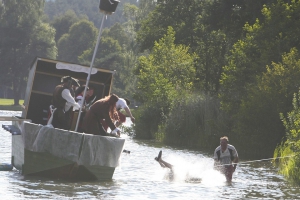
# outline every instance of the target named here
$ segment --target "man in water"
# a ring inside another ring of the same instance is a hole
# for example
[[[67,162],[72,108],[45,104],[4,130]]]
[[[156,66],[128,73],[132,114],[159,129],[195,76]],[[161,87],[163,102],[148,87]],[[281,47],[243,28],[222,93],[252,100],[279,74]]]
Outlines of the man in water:
[[[227,136],[224,136],[220,138],[220,146],[217,147],[214,152],[214,168],[220,171],[225,175],[227,182],[231,182],[233,173],[235,172],[238,161],[238,155],[237,151],[233,145],[228,144],[229,141]]]
[[[160,151],[157,158],[156,156],[155,159],[161,166],[161,167],[165,168],[169,168],[172,172],[173,167],[174,166],[169,163],[163,160],[162,159],[162,151]]]

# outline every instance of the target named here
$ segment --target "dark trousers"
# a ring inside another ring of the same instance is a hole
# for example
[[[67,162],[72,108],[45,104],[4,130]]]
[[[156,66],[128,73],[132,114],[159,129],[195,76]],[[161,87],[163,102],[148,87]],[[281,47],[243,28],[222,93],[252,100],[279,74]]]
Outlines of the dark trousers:
[[[63,109],[61,109],[57,108],[54,113],[53,118],[52,124],[54,128],[64,129],[65,130],[69,130],[70,128],[70,112],[64,112]]]
[[[232,178],[232,177],[234,170],[232,165],[227,165],[223,167],[222,172],[225,176],[227,181],[227,182],[231,182]]]

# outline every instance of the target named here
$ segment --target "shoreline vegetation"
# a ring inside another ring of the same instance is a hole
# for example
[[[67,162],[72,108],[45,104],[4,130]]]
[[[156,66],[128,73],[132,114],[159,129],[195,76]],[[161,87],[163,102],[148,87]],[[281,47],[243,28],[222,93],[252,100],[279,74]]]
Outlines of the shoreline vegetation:
[[[6,99],[0,98],[0,110],[5,110],[18,111],[22,111],[22,109],[23,109],[21,105],[25,102],[23,101],[25,100],[20,100],[19,103],[20,105],[12,105],[14,104],[14,100],[12,99]]]

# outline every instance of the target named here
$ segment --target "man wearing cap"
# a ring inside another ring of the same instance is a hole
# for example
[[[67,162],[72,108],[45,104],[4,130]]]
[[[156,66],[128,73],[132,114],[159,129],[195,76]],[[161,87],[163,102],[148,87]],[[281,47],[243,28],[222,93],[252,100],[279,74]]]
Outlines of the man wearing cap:
[[[78,110],[81,106],[75,101],[74,97],[74,93],[73,86],[80,86],[78,80],[73,78],[70,76],[63,76],[61,80],[62,84],[58,85],[55,89],[53,95],[53,104],[56,109],[53,114],[53,119],[52,123],[53,127],[62,129],[69,130],[70,126],[70,113],[71,109],[70,109],[73,105],[73,110]]]

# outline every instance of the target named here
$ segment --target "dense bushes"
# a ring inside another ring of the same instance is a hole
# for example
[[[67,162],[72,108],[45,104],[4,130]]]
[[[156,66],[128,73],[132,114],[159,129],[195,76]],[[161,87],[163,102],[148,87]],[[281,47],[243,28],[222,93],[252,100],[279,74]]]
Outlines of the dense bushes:
[[[284,125],[286,129],[286,141],[283,141],[283,143],[277,147],[274,153],[274,157],[287,157],[285,158],[278,159],[280,168],[280,172],[291,180],[300,183],[300,153],[299,155],[300,149],[300,91],[299,93],[294,95],[293,104],[293,110],[288,113],[286,117],[282,114],[281,115]]]

